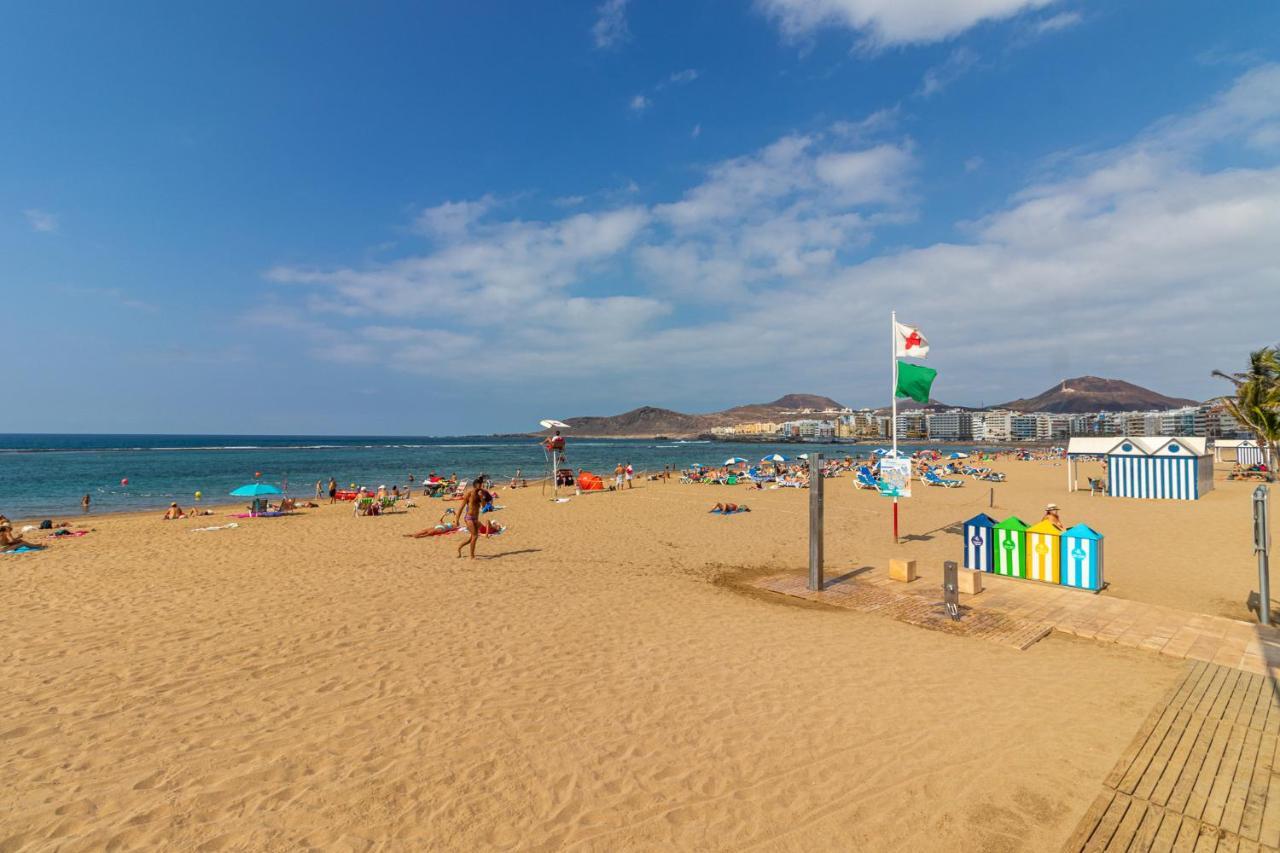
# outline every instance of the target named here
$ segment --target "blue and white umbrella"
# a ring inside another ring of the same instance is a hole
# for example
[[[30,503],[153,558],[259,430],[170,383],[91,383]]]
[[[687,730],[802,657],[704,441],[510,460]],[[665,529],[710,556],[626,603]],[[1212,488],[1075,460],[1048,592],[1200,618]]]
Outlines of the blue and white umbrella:
[[[874,455],[881,456],[885,456],[890,454],[890,451],[884,448],[877,448],[873,450]]]
[[[952,459],[961,459],[968,458],[969,454],[962,452],[957,452],[950,453],[949,458]]]
[[[747,462],[745,458],[738,457],[734,456],[736,457],[731,457],[724,462],[723,465],[728,466],[743,464]]]
[[[777,453],[762,457],[761,462],[770,462],[775,463],[786,462],[787,458]]]

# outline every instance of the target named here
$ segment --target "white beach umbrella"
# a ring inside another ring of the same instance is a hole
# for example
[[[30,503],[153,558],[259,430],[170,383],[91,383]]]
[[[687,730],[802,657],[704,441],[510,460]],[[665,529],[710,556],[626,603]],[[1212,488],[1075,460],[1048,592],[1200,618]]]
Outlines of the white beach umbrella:
[[[745,463],[749,461],[744,458],[738,457],[735,456],[725,460],[722,464],[726,466],[736,465]]]
[[[769,462],[778,463],[787,461],[787,458],[779,454],[773,454],[762,457],[761,462]]]
[[[564,429],[571,428],[570,425],[558,420],[550,419],[545,419],[540,421],[540,425],[545,429]]]
[[[797,458],[804,460],[808,460],[809,458],[809,454],[805,453],[803,454],[799,454]]]

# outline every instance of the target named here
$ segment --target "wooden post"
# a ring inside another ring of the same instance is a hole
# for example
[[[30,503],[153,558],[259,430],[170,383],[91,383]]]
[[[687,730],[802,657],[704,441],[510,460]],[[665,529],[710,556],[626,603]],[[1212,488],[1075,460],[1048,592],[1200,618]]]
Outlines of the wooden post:
[[[823,565],[823,493],[824,483],[822,475],[823,457],[822,453],[810,453],[809,458],[809,486],[810,490],[809,511],[809,566],[808,589],[812,591],[822,591],[824,586]]]

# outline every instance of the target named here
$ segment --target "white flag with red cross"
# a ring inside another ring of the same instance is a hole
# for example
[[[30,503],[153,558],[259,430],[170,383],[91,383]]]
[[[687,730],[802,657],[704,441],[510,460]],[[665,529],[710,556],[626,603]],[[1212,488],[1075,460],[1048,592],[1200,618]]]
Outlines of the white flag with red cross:
[[[896,357],[926,358],[929,348],[927,340],[916,327],[900,323],[895,323]]]

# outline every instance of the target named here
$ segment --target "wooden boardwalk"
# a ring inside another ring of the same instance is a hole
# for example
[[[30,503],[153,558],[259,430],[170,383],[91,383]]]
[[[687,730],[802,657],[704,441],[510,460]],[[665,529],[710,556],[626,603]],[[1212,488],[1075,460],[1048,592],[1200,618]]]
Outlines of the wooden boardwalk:
[[[1066,851],[1231,851],[1280,850],[1280,709],[1276,682],[1269,677],[1206,662],[1190,663],[1182,679],[1153,711],[1102,786],[1102,790],[1067,843]]]

